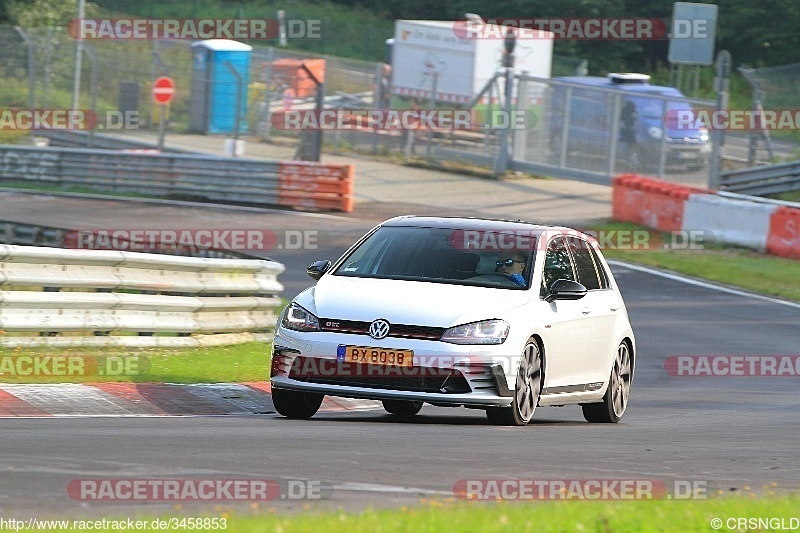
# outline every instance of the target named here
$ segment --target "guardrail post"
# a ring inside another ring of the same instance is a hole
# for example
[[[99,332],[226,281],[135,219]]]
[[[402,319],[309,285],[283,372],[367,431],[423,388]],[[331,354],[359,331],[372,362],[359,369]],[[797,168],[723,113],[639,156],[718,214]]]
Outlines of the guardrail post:
[[[28,104],[31,111],[35,108],[35,52],[34,43],[24,30],[19,26],[14,26],[15,31],[20,35],[25,42],[27,50],[27,63],[29,86]],[[34,129],[30,129],[31,136],[33,136]]]
[[[726,50],[722,50],[717,55],[716,61],[717,71],[717,76],[714,81],[714,86],[718,94],[716,111],[719,112],[728,108],[728,95],[729,81],[728,76],[730,71],[731,61],[731,54]],[[711,160],[709,166],[709,171],[708,188],[712,190],[719,190],[720,181],[720,176],[721,158],[723,154],[724,138],[724,130],[715,128],[712,132],[713,143]]]

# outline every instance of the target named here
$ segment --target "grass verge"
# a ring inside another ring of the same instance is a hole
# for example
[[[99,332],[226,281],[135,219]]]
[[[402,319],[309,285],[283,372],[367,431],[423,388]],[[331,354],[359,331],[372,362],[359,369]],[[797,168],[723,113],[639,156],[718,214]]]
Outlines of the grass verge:
[[[274,514],[275,509],[267,509],[265,513],[255,505],[257,516],[241,516],[222,512],[227,531],[250,533],[270,531],[289,532],[345,531],[349,533],[368,532],[429,532],[448,531],[471,532],[529,531],[546,532],[580,531],[613,532],[696,532],[743,530],[788,530],[797,528],[799,497],[794,495],[765,498],[739,496],[705,500],[679,501],[671,500],[598,502],[576,501],[489,503],[423,501],[423,506],[403,507],[399,510],[369,510],[353,514],[343,512],[288,515]],[[757,522],[743,528],[736,519],[765,520],[759,527]]]
[[[800,190],[796,190],[794,191],[790,191],[773,195],[771,197],[775,199],[792,202],[800,202]]]
[[[147,349],[103,348],[2,348],[0,352],[0,383],[62,383],[117,382],[206,383],[263,381],[269,379],[271,344],[259,342],[251,342],[237,345],[178,349],[155,348]]]
[[[684,274],[759,293],[789,299],[800,300],[800,286],[796,282],[800,277],[800,261],[762,254],[751,250],[712,243],[702,243],[702,249],[622,249],[605,246],[602,251],[606,257],[670,270]],[[673,236],[669,233],[663,233],[641,226],[623,222],[607,221],[585,229],[600,232],[607,235],[612,231],[646,231],[652,237],[651,242],[673,243]]]

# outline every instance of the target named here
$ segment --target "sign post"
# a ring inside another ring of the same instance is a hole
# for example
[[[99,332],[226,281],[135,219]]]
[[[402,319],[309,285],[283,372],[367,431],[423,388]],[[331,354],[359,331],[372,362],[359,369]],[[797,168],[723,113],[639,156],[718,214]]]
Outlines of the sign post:
[[[165,131],[165,113],[167,104],[171,101],[175,93],[175,86],[174,81],[169,77],[163,76],[156,79],[153,84],[152,95],[155,102],[160,105],[159,120],[158,149],[163,151]]]

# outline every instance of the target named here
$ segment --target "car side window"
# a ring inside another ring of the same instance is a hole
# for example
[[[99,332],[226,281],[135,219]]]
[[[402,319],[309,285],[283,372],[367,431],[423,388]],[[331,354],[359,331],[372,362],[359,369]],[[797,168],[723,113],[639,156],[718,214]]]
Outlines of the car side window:
[[[556,280],[561,279],[576,281],[572,261],[568,250],[562,237],[555,237],[548,245],[545,257],[545,261],[542,278],[541,296],[543,297],[549,294],[551,286]]]
[[[572,253],[578,277],[578,282],[582,284],[589,290],[593,290],[602,288],[602,286],[595,261],[590,251],[590,244],[584,240],[574,237],[569,237],[569,247]]]
[[[593,247],[589,246],[589,251],[593,259],[596,266],[597,272],[599,276],[600,288],[603,289],[608,289],[610,286],[609,277],[602,262],[601,262],[597,251]]]

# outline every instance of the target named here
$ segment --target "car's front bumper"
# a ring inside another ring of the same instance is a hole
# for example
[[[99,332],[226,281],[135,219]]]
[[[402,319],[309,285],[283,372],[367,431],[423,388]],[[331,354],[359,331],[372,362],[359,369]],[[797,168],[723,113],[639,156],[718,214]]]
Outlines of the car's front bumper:
[[[498,407],[510,406],[514,398],[510,396],[505,397],[494,394],[478,394],[474,393],[456,394],[450,394],[383,389],[303,382],[282,376],[271,377],[271,386],[275,388],[360,399],[420,401],[442,406]]]
[[[377,341],[366,336],[325,332],[305,333],[289,331],[279,327],[275,337],[270,376],[274,388],[362,399],[421,401],[438,405],[487,407],[492,406],[509,406],[512,402],[512,389],[520,359],[519,355],[507,355],[510,346],[498,345],[483,346],[450,344],[438,341],[407,339],[385,339]],[[414,351],[414,366],[410,368],[386,367],[341,362],[337,357],[337,347],[341,345],[367,346],[376,344],[385,347]]]

